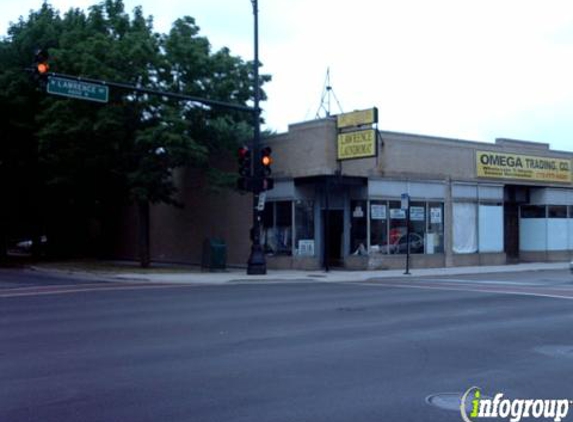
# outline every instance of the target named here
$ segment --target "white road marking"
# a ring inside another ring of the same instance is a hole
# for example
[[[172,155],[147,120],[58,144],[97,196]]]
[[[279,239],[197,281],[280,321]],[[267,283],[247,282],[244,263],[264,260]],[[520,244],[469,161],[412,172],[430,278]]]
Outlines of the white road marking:
[[[364,286],[389,287],[411,289],[433,290],[450,291],[461,291],[481,293],[503,294],[527,296],[551,298],[573,300],[573,290],[571,296],[562,295],[537,292],[526,292],[506,290],[502,291],[471,288],[468,286],[462,286],[460,287],[456,285],[449,286],[422,285],[394,284],[390,283],[347,283]]]
[[[181,287],[191,287],[194,285],[188,284],[165,284],[143,285],[119,285],[115,284],[114,286],[79,288],[75,287],[65,288],[58,288],[48,289],[44,288],[39,290],[33,291],[27,288],[23,288],[17,291],[13,288],[11,292],[4,293],[4,291],[0,291],[0,298],[36,296],[54,295],[87,292],[92,292],[124,290],[136,290],[155,289]]]

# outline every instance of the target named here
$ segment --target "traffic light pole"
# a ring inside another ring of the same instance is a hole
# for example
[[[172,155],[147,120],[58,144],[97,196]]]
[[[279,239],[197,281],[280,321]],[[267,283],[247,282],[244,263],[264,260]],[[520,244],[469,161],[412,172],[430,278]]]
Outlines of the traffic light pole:
[[[162,97],[178,100],[189,101],[199,103],[211,107],[225,108],[227,109],[252,113],[256,110],[252,107],[237,104],[178,93],[147,88],[131,84],[125,83],[114,82],[97,79],[76,76],[53,72],[45,72],[44,77],[53,77],[81,82],[86,82],[104,86],[135,92]],[[35,71],[31,68],[28,68],[27,71]]]
[[[258,0],[251,0],[253,8],[254,22],[254,110],[253,114],[254,118],[254,135],[252,148],[253,154],[253,200],[253,231],[251,251],[247,264],[247,274],[252,275],[262,275],[266,274],[266,261],[261,244],[260,233],[260,213],[257,208],[262,187],[262,169],[260,159],[260,118],[261,112],[259,104],[260,100],[259,68],[258,23]]]
[[[261,244],[260,221],[260,211],[258,211],[259,196],[264,189],[263,184],[263,170],[260,158],[261,149],[260,142],[261,135],[260,124],[261,119],[260,100],[261,96],[259,74],[258,15],[258,0],[251,0],[253,9],[254,23],[254,107],[191,96],[183,94],[151,89],[129,84],[75,76],[52,72],[48,72],[49,67],[45,68],[42,74],[46,78],[53,77],[82,82],[90,83],[152,95],[181,100],[190,101],[213,107],[220,107],[240,111],[252,113],[254,121],[254,135],[252,147],[252,171],[253,207],[252,242],[251,251],[247,265],[247,275],[266,275],[266,261]],[[40,57],[38,52],[35,61],[46,59],[48,57]],[[34,72],[38,69],[28,68],[28,71]]]

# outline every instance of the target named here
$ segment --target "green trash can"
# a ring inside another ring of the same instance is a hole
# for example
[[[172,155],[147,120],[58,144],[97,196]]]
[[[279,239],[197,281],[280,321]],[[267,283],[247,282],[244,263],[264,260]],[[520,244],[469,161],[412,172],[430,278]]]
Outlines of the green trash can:
[[[202,268],[210,270],[222,270],[226,269],[227,249],[224,239],[218,238],[206,238],[203,243],[202,260]]]

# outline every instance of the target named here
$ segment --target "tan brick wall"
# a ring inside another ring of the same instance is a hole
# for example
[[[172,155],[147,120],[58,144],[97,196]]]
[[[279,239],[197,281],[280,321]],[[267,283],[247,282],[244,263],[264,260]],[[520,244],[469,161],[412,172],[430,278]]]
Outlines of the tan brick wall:
[[[209,193],[205,188],[205,183],[195,171],[187,170],[178,173],[179,182],[182,187],[180,200],[186,205],[183,209],[168,205],[159,205],[151,207],[151,255],[153,260],[200,263],[202,255],[203,242],[205,238],[222,238],[227,245],[227,264],[232,265],[246,265],[250,250],[249,230],[251,223],[252,196],[239,194],[231,191],[224,191],[220,193]]]

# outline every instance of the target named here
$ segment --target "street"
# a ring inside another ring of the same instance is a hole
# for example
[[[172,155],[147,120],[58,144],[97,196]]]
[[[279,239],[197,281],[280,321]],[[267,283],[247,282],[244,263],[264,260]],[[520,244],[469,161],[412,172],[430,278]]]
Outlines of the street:
[[[454,392],[457,397],[476,385],[489,397],[501,392],[508,398],[573,399],[572,277],[566,270],[430,278],[404,278],[353,283],[351,272],[347,283],[296,282],[284,283],[234,283],[214,286],[87,282],[13,270],[0,272],[0,421],[12,422],[283,421],[335,422],[426,421],[462,421],[458,405],[437,407],[432,395]]]

